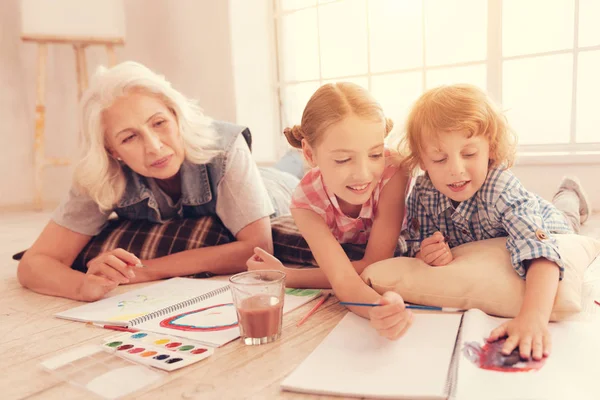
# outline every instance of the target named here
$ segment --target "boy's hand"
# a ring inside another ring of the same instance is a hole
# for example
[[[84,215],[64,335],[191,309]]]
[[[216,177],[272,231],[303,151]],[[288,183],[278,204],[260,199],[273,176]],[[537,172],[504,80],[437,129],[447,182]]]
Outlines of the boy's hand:
[[[380,335],[394,341],[403,335],[412,323],[413,315],[411,311],[406,309],[402,297],[398,294],[394,292],[386,292],[380,299],[380,306],[372,307],[369,313],[370,323],[373,328],[377,330]]]
[[[253,256],[249,258],[246,264],[249,271],[256,270],[267,270],[265,269],[283,271],[285,267],[278,259],[261,248],[255,247]]]
[[[518,345],[520,355],[522,359],[529,359],[532,355],[534,360],[540,360],[550,354],[552,345],[551,340],[551,336],[548,330],[548,321],[535,312],[521,313],[514,319],[504,323],[497,328],[493,330],[487,340],[491,342],[508,335],[508,337],[502,349],[503,355],[509,355]]]
[[[418,258],[422,260],[427,264],[431,266],[444,266],[451,262],[453,258],[451,251],[448,245],[445,241],[444,235],[438,231],[431,236],[425,239],[421,242],[421,246]]]

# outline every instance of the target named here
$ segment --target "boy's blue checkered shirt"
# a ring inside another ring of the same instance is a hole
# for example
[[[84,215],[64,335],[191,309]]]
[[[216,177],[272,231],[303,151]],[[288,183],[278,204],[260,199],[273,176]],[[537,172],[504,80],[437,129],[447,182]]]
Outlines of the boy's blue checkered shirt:
[[[427,175],[419,176],[409,196],[407,203],[407,219],[403,237],[423,240],[439,230],[448,240],[449,246],[453,247],[469,242],[499,237],[508,237],[506,246],[510,253],[513,266],[521,277],[525,277],[527,265],[525,261],[543,257],[559,265],[561,280],[564,266],[559,254],[555,239],[550,236],[551,233],[574,233],[563,213],[550,203],[537,195],[527,191],[510,170],[498,168],[489,171],[486,180],[478,192],[471,198],[458,204],[455,208],[451,200],[436,189]],[[420,242],[409,244],[409,255],[414,256],[420,249]]]

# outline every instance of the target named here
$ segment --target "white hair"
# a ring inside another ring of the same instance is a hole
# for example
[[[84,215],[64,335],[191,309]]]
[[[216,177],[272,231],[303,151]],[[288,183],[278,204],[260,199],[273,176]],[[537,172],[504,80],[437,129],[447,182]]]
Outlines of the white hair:
[[[212,119],[206,116],[194,100],[189,99],[173,88],[166,79],[139,63],[127,61],[110,68],[99,67],[92,78],[90,85],[80,100],[79,121],[83,155],[75,170],[74,183],[94,200],[102,210],[111,210],[121,197],[125,189],[126,182],[121,166],[109,153],[106,144],[104,127],[102,123],[102,113],[114,103],[116,99],[132,92],[145,93],[156,96],[161,99],[174,114],[178,124],[187,160],[199,164],[207,163],[216,155],[220,153],[217,134],[211,127]]]

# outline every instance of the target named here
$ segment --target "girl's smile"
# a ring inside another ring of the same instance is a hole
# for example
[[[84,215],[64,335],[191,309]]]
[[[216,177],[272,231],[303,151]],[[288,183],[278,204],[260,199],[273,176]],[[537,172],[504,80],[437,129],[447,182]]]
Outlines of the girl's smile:
[[[353,185],[345,186],[353,192],[357,194],[362,194],[367,192],[371,183],[369,183],[371,182],[360,185]]]

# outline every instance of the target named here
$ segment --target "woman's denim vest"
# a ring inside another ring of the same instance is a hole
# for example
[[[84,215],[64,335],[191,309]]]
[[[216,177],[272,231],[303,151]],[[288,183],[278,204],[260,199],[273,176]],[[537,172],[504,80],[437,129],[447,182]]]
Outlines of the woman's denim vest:
[[[180,218],[196,218],[209,215],[216,215],[216,200],[217,186],[224,174],[228,154],[239,134],[243,134],[250,146],[250,132],[246,127],[214,120],[212,126],[221,140],[221,147],[223,153],[215,157],[206,164],[195,164],[185,159],[180,169],[181,177],[181,202],[182,206],[179,212]],[[148,185],[146,178],[136,173],[126,166],[122,166],[126,179],[126,190],[114,210],[119,218],[133,220],[146,220],[156,223],[164,222],[161,218],[158,205],[154,195]]]

